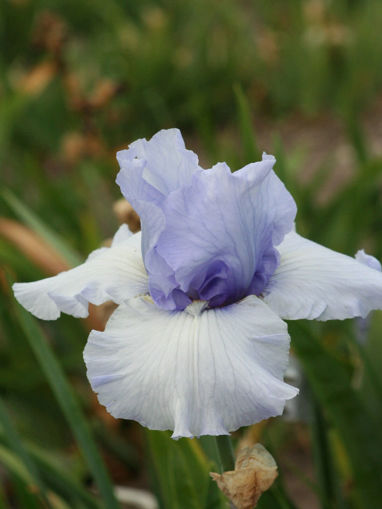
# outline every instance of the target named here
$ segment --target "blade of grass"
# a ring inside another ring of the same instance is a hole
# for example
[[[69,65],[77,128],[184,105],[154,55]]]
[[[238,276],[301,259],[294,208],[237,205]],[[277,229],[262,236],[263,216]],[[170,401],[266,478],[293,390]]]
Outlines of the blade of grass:
[[[39,470],[42,479],[46,488],[53,492],[58,494],[65,500],[70,502],[74,499],[81,502],[83,506],[89,509],[101,509],[100,502],[94,499],[92,495],[81,485],[74,479],[60,466],[59,462],[54,460],[49,454],[32,444],[26,443],[23,446],[27,453]],[[0,429],[0,444],[4,445],[6,441],[4,431]]]
[[[34,509],[49,508],[56,509],[63,508],[63,502],[58,497],[54,502],[50,500],[43,503],[42,502],[39,492],[36,492],[36,485],[35,480],[24,464],[21,458],[2,445],[0,445],[0,464],[3,466],[10,476],[12,487],[20,504],[20,507],[28,507],[28,509]],[[69,509],[68,506],[65,505],[65,509]]]
[[[13,504],[13,507],[18,507],[32,509],[41,509],[41,502],[36,496],[27,484],[20,478],[18,474],[11,470],[12,469],[12,465],[7,464],[7,460],[5,459],[3,454],[1,454],[1,461],[5,463],[8,470],[10,480],[11,494],[11,500]]]
[[[320,489],[319,491],[322,509],[329,509],[333,508],[335,499],[334,468],[332,460],[326,425],[320,406],[313,396],[312,399],[312,412],[313,416],[312,433],[312,440],[313,448],[316,470],[316,474],[319,481]]]
[[[258,160],[261,156],[256,143],[256,138],[252,123],[250,108],[246,97],[240,85],[236,84],[234,87],[234,92],[236,101],[238,121],[244,152],[245,163],[247,163]]]
[[[24,447],[16,430],[9,418],[7,411],[3,403],[0,398],[0,422],[4,432],[5,437],[9,447],[11,448],[22,462],[24,466],[28,471],[32,478],[37,489],[36,492],[41,498],[45,505],[49,505],[46,496],[46,489],[42,481],[38,470],[35,464]]]
[[[59,494],[66,500],[74,498],[83,503],[84,507],[91,509],[101,509],[100,503],[91,496],[86,489],[85,489],[61,468],[43,451],[32,445],[27,446],[28,452],[38,466],[45,481],[46,485]]]
[[[6,447],[0,444],[0,463],[5,466],[7,470],[13,473],[13,474],[33,491],[35,486],[34,480],[32,476],[26,467],[19,458]]]
[[[43,332],[37,324],[36,320],[32,317],[18,305],[15,308],[19,322],[33,351],[66,418],[94,477],[107,508],[110,509],[117,509],[119,506],[114,495],[113,487],[101,457],[94,442],[90,429],[87,423],[77,400],[74,395],[61,367],[48,344]]]

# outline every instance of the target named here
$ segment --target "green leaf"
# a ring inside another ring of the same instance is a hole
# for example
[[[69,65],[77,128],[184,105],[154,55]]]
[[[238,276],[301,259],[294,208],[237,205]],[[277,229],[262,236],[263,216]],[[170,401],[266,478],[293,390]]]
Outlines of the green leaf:
[[[294,323],[289,325],[292,331],[293,345],[303,366],[311,386],[322,407],[326,411],[330,421],[337,430],[346,450],[352,467],[355,491],[361,507],[382,507],[381,477],[382,473],[382,457],[380,453],[382,449],[382,441],[381,436],[358,393],[352,388],[347,367],[330,351],[323,344],[309,328],[300,324]]]
[[[112,485],[87,423],[77,400],[74,396],[71,388],[42,331],[35,320],[21,306],[17,306],[16,309],[20,324],[31,347],[34,352],[54,394],[68,422],[92,473],[97,483],[101,494],[108,509],[117,509],[119,506],[115,498]]]

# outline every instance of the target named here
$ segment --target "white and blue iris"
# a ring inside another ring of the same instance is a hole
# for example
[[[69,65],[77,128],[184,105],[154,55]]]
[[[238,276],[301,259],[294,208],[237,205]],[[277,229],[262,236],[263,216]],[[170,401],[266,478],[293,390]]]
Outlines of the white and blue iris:
[[[136,420],[151,429],[174,429],[173,437],[227,434],[236,429],[282,413],[286,400],[295,396],[298,390],[282,381],[288,360],[289,337],[284,319],[341,319],[367,315],[371,309],[382,308],[382,277],[377,260],[360,252],[355,259],[332,251],[299,236],[294,230],[295,202],[273,170],[274,157],[264,154],[262,161],[250,164],[233,174],[224,162],[208,170],[200,168],[196,154],[186,149],[180,131],[172,129],[158,132],[151,140],[138,140],[117,155],[121,170],[116,178],[123,194],[140,215],[143,233],[131,234],[125,224],[117,231],[110,248],[96,249],[81,266],[41,281],[13,285],[16,297],[23,306],[41,319],[57,319],[61,311],[79,317],[87,317],[89,302],[98,305],[110,299],[119,305],[102,332],[92,330],[84,354],[89,379],[101,402],[114,417]]]

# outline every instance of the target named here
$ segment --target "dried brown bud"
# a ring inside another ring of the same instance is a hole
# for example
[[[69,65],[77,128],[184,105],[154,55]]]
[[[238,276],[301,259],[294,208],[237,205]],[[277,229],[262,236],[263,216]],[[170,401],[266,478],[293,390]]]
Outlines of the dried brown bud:
[[[225,472],[221,475],[216,473],[210,473],[211,477],[216,481],[220,489],[232,502],[236,509],[253,509],[256,505],[262,493],[271,487],[278,474],[276,462],[268,451],[262,445],[258,443],[251,448],[247,447],[240,451],[235,463],[235,470]]]
[[[26,94],[33,96],[40,95],[44,90],[55,76],[57,71],[57,68],[54,62],[50,61],[44,61],[33,68],[26,74],[19,79],[16,84],[17,88]]]
[[[120,199],[114,203],[113,208],[114,212],[118,219],[121,223],[125,223],[129,226],[130,230],[134,233],[140,230],[140,219],[138,215],[128,201],[124,199]]]

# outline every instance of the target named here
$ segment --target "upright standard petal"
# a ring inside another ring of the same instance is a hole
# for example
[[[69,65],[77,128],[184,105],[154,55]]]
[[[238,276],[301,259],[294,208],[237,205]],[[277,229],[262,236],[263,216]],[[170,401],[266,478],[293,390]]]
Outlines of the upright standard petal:
[[[114,417],[134,419],[150,429],[174,430],[173,437],[227,434],[238,428],[281,413],[286,400],[296,395],[297,389],[283,382],[283,375],[287,365],[289,341],[286,325],[258,298],[250,296],[240,302],[218,309],[205,309],[206,303],[195,301],[184,311],[168,312],[157,307],[149,297],[132,299],[117,308],[103,332],[91,331],[84,355],[90,382],[100,401]]]
[[[382,309],[382,274],[377,269],[376,259],[371,265],[370,259],[365,262],[364,257],[359,254],[358,260],[331,250],[302,237],[292,231],[285,238],[278,248],[281,257],[279,266],[271,278],[267,287],[264,292],[264,300],[278,315],[285,319],[314,319],[323,320],[352,318],[358,316],[365,317],[372,309]]]
[[[117,182],[122,192],[132,205],[139,195],[142,199],[142,187],[138,193],[135,187],[138,183],[131,182],[133,174],[138,172],[146,185],[147,201],[151,201],[155,195],[148,193],[150,189],[156,190],[155,197],[159,200],[174,190],[189,183],[192,176],[196,171],[201,170],[198,164],[198,157],[194,152],[186,149],[180,130],[175,129],[162,130],[155,134],[150,140],[140,139],[130,144],[128,149],[117,152],[117,157],[121,170],[117,178]]]
[[[232,303],[250,294],[260,294],[278,262],[278,254],[274,247],[293,226],[296,209],[294,201],[272,169],[276,159],[266,155],[261,162],[251,164],[232,174],[228,166],[222,162],[210,169],[194,176],[190,186],[181,188],[170,195],[163,206],[167,223],[157,242],[156,251],[173,270],[175,280],[178,285],[174,290],[183,292],[191,298],[197,298],[208,301],[211,307]],[[161,276],[147,266],[150,277],[150,288],[161,286]]]
[[[278,253],[274,248],[292,228],[296,210],[294,200],[272,170],[275,158],[264,153],[262,161],[250,164],[233,174],[225,163],[219,163],[209,170],[202,170],[184,154],[185,150],[182,143],[183,164],[175,164],[169,148],[168,137],[161,132],[161,136],[144,143],[143,147],[153,146],[159,153],[158,161],[142,149],[136,150],[133,145],[120,161],[122,168],[117,180],[124,194],[141,216],[143,258],[149,277],[150,293],[157,304],[166,310],[183,309],[194,299],[208,300],[210,307],[232,303],[250,294],[260,295],[278,263]],[[170,153],[166,173],[161,165],[165,153]],[[174,143],[173,152],[177,154],[178,144]],[[150,173],[145,175],[146,168],[150,168]]]
[[[73,269],[60,273],[56,276],[29,283],[14,283],[13,288],[16,298],[26,309],[39,318],[47,320],[53,320],[59,318],[61,311],[79,318],[88,316],[88,302],[98,305],[109,300],[119,303],[137,295],[148,293],[148,285],[147,274],[144,268],[140,248],[140,232],[132,236],[126,225],[122,225],[114,237],[111,248],[100,248],[91,253],[85,263]]]
[[[121,169],[117,176],[116,182],[120,187],[122,193],[131,204],[140,216],[142,228],[142,251],[145,263],[154,267],[156,272],[163,274],[164,281],[172,276],[172,270],[162,258],[153,251],[161,232],[165,227],[165,217],[162,209],[162,205],[168,194],[182,186],[188,185],[194,173],[202,171],[198,163],[198,158],[196,154],[186,148],[181,134],[178,129],[159,130],[149,141],[141,139],[130,144],[129,149],[118,152],[117,157]],[[163,291],[168,292],[172,289],[173,285],[168,283]]]

